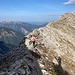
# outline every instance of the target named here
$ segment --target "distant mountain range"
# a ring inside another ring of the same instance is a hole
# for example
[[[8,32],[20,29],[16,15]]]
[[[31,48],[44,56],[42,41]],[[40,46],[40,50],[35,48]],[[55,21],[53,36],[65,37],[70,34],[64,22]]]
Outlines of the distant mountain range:
[[[9,44],[18,45],[21,40],[23,39],[24,35],[11,29],[6,28],[4,27],[0,27],[0,41],[4,41],[4,42]]]
[[[16,31],[25,35],[37,28],[39,28],[45,26],[47,24],[39,25],[29,24],[29,23],[18,21],[0,21],[0,27],[6,27],[10,29],[12,29]]]
[[[18,46],[22,39],[23,39],[24,35],[11,29],[6,28],[4,27],[0,27],[0,56],[1,56],[6,53],[10,50],[11,50]]]

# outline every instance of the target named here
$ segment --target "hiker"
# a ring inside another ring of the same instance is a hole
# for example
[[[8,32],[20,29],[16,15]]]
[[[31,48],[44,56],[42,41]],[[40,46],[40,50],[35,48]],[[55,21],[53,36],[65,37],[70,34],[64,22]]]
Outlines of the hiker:
[[[33,44],[34,49],[35,47],[35,45],[36,37],[33,35],[32,34],[31,41]]]

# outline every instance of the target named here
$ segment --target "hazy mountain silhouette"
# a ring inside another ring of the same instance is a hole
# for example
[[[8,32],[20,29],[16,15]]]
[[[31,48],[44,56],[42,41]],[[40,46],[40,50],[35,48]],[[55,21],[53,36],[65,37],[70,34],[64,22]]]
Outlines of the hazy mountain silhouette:
[[[18,21],[1,21],[0,24],[1,27],[6,27],[10,29],[12,29],[16,31],[25,35],[37,28],[45,26],[47,24],[43,25],[45,24],[41,25],[29,24],[29,23]]]

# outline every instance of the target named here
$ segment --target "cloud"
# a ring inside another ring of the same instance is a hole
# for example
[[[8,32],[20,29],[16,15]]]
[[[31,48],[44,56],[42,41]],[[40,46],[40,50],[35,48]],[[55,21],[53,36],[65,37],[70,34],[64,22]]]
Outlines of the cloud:
[[[75,0],[69,0],[68,2],[62,3],[65,4],[75,5]]]

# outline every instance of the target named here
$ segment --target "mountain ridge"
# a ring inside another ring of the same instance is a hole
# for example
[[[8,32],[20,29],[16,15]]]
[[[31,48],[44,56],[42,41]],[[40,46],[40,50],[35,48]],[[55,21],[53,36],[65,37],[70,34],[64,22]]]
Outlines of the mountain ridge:
[[[59,62],[62,62],[60,67],[64,68],[63,69],[62,71],[64,70],[68,72],[69,74],[74,75],[75,73],[75,63],[74,65],[75,61],[75,12],[71,12],[73,13],[67,13],[63,15],[56,21],[51,22],[46,25],[45,27],[37,29],[38,30],[35,30],[26,37],[29,37],[31,35],[36,35],[36,37],[40,39],[37,39],[37,44],[38,43],[40,44],[44,44],[46,48],[46,53],[42,47],[41,51],[40,52],[40,48],[39,46],[39,51],[41,54],[42,55],[46,56],[42,58],[45,58],[42,60],[46,62],[47,64],[46,60],[47,61],[50,62],[52,60],[53,63],[57,65],[57,64],[61,64],[59,63],[58,63],[57,59],[59,58],[62,60]],[[49,74],[50,72],[49,70],[48,72],[49,66],[46,70]],[[61,75],[59,74],[66,75],[61,73],[63,72],[61,72],[57,75]],[[28,47],[29,47],[27,43],[26,43]],[[58,71],[60,70],[55,70]],[[49,64],[46,65],[47,66]],[[45,66],[44,67],[45,70]]]
[[[12,29],[16,31],[25,35],[26,35],[30,32],[37,28],[45,26],[46,25],[36,25],[24,22],[18,21],[1,21],[0,24],[1,27],[6,27],[10,29]]]
[[[0,57],[5,55],[5,54],[11,50],[12,50],[18,46],[22,39],[23,39],[24,35],[19,33],[19,32],[14,31],[14,30],[3,27],[0,27]]]
[[[64,15],[62,15],[62,17],[57,21],[52,22],[47,24],[46,26],[42,28],[36,29],[32,32],[26,36],[25,37],[21,43],[20,43],[19,47],[9,53],[4,57],[0,59],[0,74],[12,75],[17,74],[24,75],[24,74],[28,75],[28,72],[31,75],[55,75],[53,74],[58,75],[74,75],[75,73],[75,34],[74,36],[75,32],[75,12],[71,13],[68,13]],[[35,35],[37,37],[36,40],[36,49],[35,49],[29,45],[29,40],[31,39],[31,35]],[[33,64],[36,63],[36,65]],[[9,57],[10,56],[12,57]]]
[[[17,32],[11,29],[3,27],[0,27],[0,41],[4,41],[6,43],[11,44],[15,45],[13,44],[18,45],[21,40],[23,39],[24,35],[19,33],[20,32]],[[14,40],[13,41],[13,39],[14,39]],[[15,41],[16,41],[16,42],[15,43]]]

